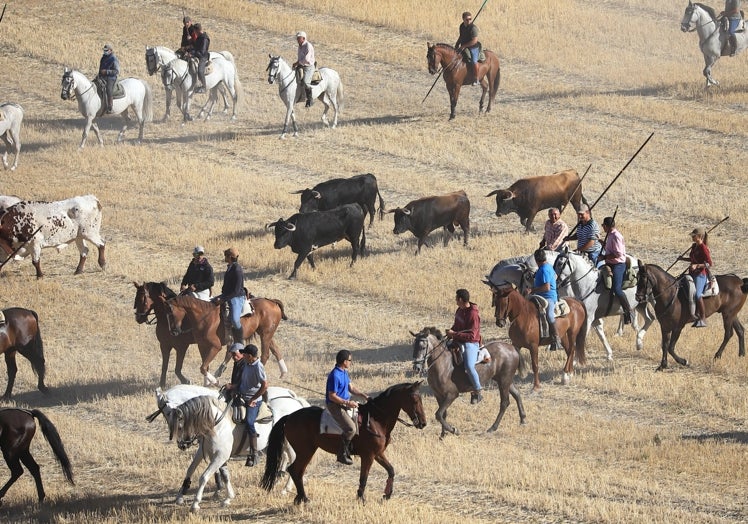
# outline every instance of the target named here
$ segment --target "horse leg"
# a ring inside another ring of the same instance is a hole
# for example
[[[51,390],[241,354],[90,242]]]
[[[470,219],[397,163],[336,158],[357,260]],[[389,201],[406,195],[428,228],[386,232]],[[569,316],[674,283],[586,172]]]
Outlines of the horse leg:
[[[297,505],[303,502],[308,504],[309,500],[306,495],[303,483],[303,478],[305,470],[313,455],[316,447],[303,461],[297,452],[296,458],[287,469],[288,473],[294,484],[297,494],[293,503]]]
[[[483,109],[487,91],[488,90],[487,86],[485,82],[481,81],[482,94],[479,103],[479,113],[483,113]]]
[[[86,242],[84,238],[79,236],[76,240],[76,245],[79,251],[79,262],[77,267],[74,273],[74,275],[82,274],[87,257],[88,251],[88,247]]]
[[[294,133],[294,137],[298,137],[298,132],[296,124],[295,119],[293,108],[293,100],[289,100],[287,103],[287,110],[285,118],[284,123],[283,129],[279,139],[285,139],[288,127],[290,121],[293,121]]]
[[[727,319],[727,317],[723,315],[724,336],[721,344],[714,356],[714,360],[721,358],[724,349],[729,341],[732,337],[736,318],[733,320]]]
[[[101,139],[97,125],[93,123],[95,116],[89,116],[86,120],[83,130],[82,138],[81,142],[79,146],[79,150],[82,150],[85,146],[86,141],[90,130],[92,126],[99,142],[103,147],[103,140]]]
[[[746,354],[745,347],[744,332],[744,328],[741,322],[736,317],[733,322],[733,328],[738,335],[739,351],[739,356],[744,358]]]
[[[125,133],[128,128],[130,121],[127,111],[126,110],[123,117],[124,121],[124,124],[118,135],[116,142],[118,144],[124,141],[124,137]]]
[[[11,455],[4,450],[3,451],[3,457],[11,472],[11,476],[2,488],[0,488],[0,504],[2,503],[2,499],[8,490],[23,474],[23,469],[17,456]]]
[[[20,459],[34,478],[36,486],[39,503],[43,502],[46,496],[44,490],[39,466],[38,465],[32,456],[29,450],[27,450],[20,455]]]
[[[187,345],[176,348],[176,354],[175,373],[180,380],[181,384],[189,384],[191,383],[190,379],[183,375],[182,370],[184,360],[188,346]],[[162,376],[165,381],[165,370],[162,369]],[[167,366],[168,364],[168,356],[167,358]]]
[[[660,366],[655,371],[661,371],[668,368],[668,364],[667,359],[669,344],[670,346],[671,331],[666,331],[661,325],[662,335],[661,347],[662,353],[662,357]]]
[[[520,425],[526,424],[526,414],[520,393],[517,387],[512,383],[509,388],[509,392],[512,396],[517,404],[520,418]]]
[[[613,359],[612,348],[606,338],[603,327],[603,319],[599,318],[592,320],[588,316],[588,332],[591,326],[595,331],[598,337],[603,344],[606,351],[607,360],[612,361]]]
[[[321,99],[324,106],[324,108],[321,119],[324,125],[329,128],[330,124],[328,119],[327,114],[330,108],[330,106],[327,101],[323,93],[322,99]]]
[[[172,92],[169,88],[165,88],[166,106],[166,108],[165,113],[162,119],[162,122],[166,122],[168,119],[170,115],[170,108],[171,104]]]
[[[6,401],[10,400],[12,391],[14,384],[17,372],[16,355],[16,350],[14,349],[12,350],[6,350],[5,355],[5,359],[7,370],[8,376],[8,380],[6,390],[4,394],[0,400]]]
[[[499,386],[500,398],[500,409],[496,419],[491,427],[486,432],[493,432],[497,430],[500,423],[504,415],[506,410],[510,403],[509,396],[509,391],[511,386],[513,386],[510,382],[509,387],[505,384],[500,383],[508,381],[504,378],[501,382],[497,381]],[[512,377],[509,377],[509,382],[512,378]],[[521,417],[524,415],[521,411]],[[517,398],[514,393],[515,399]]]
[[[207,468],[200,476],[198,488],[195,495],[195,498],[191,506],[191,511],[195,512],[200,509],[200,505],[205,487],[208,481],[219,468],[224,463],[214,457],[213,457]]]
[[[647,331],[654,321],[656,317],[650,314],[648,306],[645,303],[642,313],[643,318],[644,316],[644,324],[642,328],[637,332],[636,343],[636,349],[640,351],[643,349],[644,337]]]
[[[161,372],[159,386],[164,390],[166,383],[166,374],[168,369],[171,347],[167,345],[162,343],[161,345],[162,361]]]
[[[191,478],[198,465],[202,460],[202,443],[198,448],[191,462],[186,471],[184,480],[176,499],[176,504],[180,505],[184,504],[184,497],[191,484]]]
[[[284,378],[288,373],[288,368],[278,347],[274,340],[272,338],[269,342],[269,347],[270,351],[274,356],[277,360],[280,372],[280,379]]]
[[[574,338],[572,335],[572,323],[570,318],[569,323],[569,327],[564,335],[565,349],[567,355],[567,359],[563,369],[562,382],[563,385],[568,385],[570,381],[574,371],[573,367],[576,347]]]
[[[360,455],[361,461],[361,465],[359,481],[359,486],[357,492],[357,498],[364,503],[366,502],[365,493],[369,472],[373,462],[373,456],[366,454]],[[383,465],[387,470],[389,475],[388,480],[388,485],[390,482],[390,478],[394,476],[394,471],[390,465],[388,470],[387,466]],[[387,490],[385,490],[385,498],[389,498],[387,495]]]
[[[438,407],[437,411],[435,413],[435,417],[442,427],[440,439],[443,439],[448,432],[459,436],[459,430],[449,424],[446,420],[447,414],[447,410],[449,407],[459,395],[459,394],[448,394],[441,398],[437,397]]]
[[[530,349],[532,368],[534,377],[533,382],[533,391],[535,392],[539,391],[541,387],[539,377],[539,365],[538,344],[534,344],[528,349]]]
[[[456,81],[456,85],[449,91],[450,99],[450,115],[449,120],[455,119],[455,112],[457,101],[459,96],[460,88],[460,83]]]
[[[227,495],[225,499],[221,502],[221,507],[226,507],[230,505],[231,501],[235,496],[235,491],[232,485],[228,468],[228,463],[224,463],[219,469],[220,476],[224,482],[226,487]]]
[[[669,353],[677,363],[683,366],[688,366],[688,362],[687,359],[679,357],[675,352],[675,346],[682,332],[682,326],[673,332],[671,336],[669,348]]]
[[[5,170],[7,170],[9,166],[7,159],[11,146],[11,144],[7,137],[7,133],[11,132],[7,130],[7,132],[1,135],[0,136],[5,144],[6,148],[2,158],[3,165]]]
[[[386,457],[382,454],[375,457],[375,459],[379,465],[380,465],[388,472],[388,476],[385,487],[383,499],[388,500],[392,497],[395,472],[393,467]]]
[[[706,89],[713,85],[719,85],[719,82],[714,79],[711,75],[711,69],[712,67],[719,57],[717,56],[711,56],[704,55],[706,65],[703,71],[703,75],[705,76],[706,80]]]

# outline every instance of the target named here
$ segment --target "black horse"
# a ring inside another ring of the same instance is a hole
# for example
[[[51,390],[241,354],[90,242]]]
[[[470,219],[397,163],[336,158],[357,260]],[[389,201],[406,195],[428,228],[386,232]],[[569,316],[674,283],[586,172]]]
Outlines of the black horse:
[[[31,310],[15,307],[2,310],[6,321],[0,326],[0,354],[4,353],[8,374],[7,388],[1,400],[10,399],[17,372],[16,357],[16,351],[31,361],[33,372],[38,376],[38,388],[41,392],[46,394],[48,390],[44,383],[45,373],[45,360],[43,352],[43,344],[40,332],[37,313]]]
[[[43,434],[50,445],[55,456],[61,465],[65,478],[74,485],[73,474],[71,465],[58,432],[50,420],[38,410],[30,410],[10,408],[2,408],[0,412],[0,449],[11,472],[11,477],[0,490],[0,506],[4,496],[9,489],[23,473],[22,462],[34,478],[36,485],[39,502],[44,501],[45,495],[39,466],[32,456],[29,448],[36,431],[35,419],[38,420]]]

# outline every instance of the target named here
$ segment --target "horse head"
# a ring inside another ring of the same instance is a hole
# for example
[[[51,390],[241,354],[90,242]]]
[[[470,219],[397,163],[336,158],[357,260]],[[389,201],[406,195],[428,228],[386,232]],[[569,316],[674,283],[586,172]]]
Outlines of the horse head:
[[[516,291],[515,285],[508,282],[497,285],[492,284],[491,287],[493,293],[492,304],[495,309],[495,317],[496,325],[501,328],[506,326],[509,313],[509,303],[508,298],[512,291]]]
[[[145,57],[148,74],[152,76],[158,71],[160,61],[157,49],[154,47],[150,47],[146,46]]]
[[[681,22],[681,32],[693,32],[696,28],[697,17],[695,14],[695,9],[696,5],[689,0],[689,3],[685,10],[683,18]]]
[[[418,429],[422,429],[427,425],[426,420],[426,416],[424,412],[421,395],[419,389],[423,381],[417,381],[407,387],[407,391],[409,395],[408,401],[401,407],[409,416],[414,427]]]
[[[268,72],[268,83],[273,84],[277,77],[279,73],[280,63],[280,56],[274,56],[270,54],[269,55],[270,60],[266,69]]]
[[[64,100],[70,100],[74,98],[75,84],[74,79],[72,74],[72,70],[65,67],[61,82],[61,98]]]
[[[653,300],[654,291],[654,287],[646,265],[640,260],[638,260],[637,284],[635,298],[640,303],[644,303]]]
[[[133,285],[135,286],[136,290],[134,305],[134,312],[136,321],[140,324],[148,322],[148,315],[153,311],[153,302],[146,289],[146,284],[139,284],[133,280]]]
[[[427,42],[427,58],[428,70],[430,74],[437,74],[438,70],[436,55],[436,44],[432,44],[429,42]]]
[[[426,364],[430,353],[434,350],[435,345],[432,336],[438,340],[442,340],[442,335],[440,331],[434,327],[425,327],[419,333],[409,332],[414,337],[413,346],[413,371],[415,374],[422,375],[426,373],[428,369]]]

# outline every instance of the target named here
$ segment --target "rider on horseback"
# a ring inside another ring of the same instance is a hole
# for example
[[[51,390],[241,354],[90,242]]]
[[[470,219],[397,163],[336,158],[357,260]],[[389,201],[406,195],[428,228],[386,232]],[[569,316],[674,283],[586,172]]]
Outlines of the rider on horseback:
[[[328,375],[326,389],[326,406],[331,416],[338,424],[342,431],[342,442],[337,457],[338,462],[348,465],[353,463],[351,456],[351,442],[356,433],[356,424],[345,410],[358,407],[358,402],[351,400],[351,393],[362,397],[368,401],[369,396],[356,388],[351,384],[348,371],[352,361],[352,353],[347,350],[340,350],[336,356],[336,366]]]
[[[728,22],[726,29],[729,35],[730,56],[734,58],[737,48],[737,38],[736,33],[740,25],[742,18],[742,14],[740,9],[741,5],[741,0],[726,0],[724,11],[720,14],[718,18],[726,18]]]
[[[190,16],[185,16],[183,19],[183,26],[181,43],[179,48],[176,52],[176,55],[180,58],[184,58],[187,53],[193,48],[194,41],[193,36],[194,32],[192,28],[192,22]]]
[[[551,343],[550,350],[554,351],[562,347],[562,343],[557,331],[555,321],[555,306],[558,301],[558,297],[556,289],[556,282],[557,276],[551,265],[547,261],[545,249],[537,249],[534,254],[535,262],[539,266],[534,278],[534,286],[531,290],[531,293],[545,298],[547,302],[546,317],[548,321],[549,330],[551,337]]]
[[[468,63],[470,64],[469,70],[473,75],[473,85],[479,85],[479,66],[478,62],[480,50],[480,44],[478,40],[478,29],[476,25],[472,23],[473,17],[471,13],[466,11],[462,15],[463,22],[459,25],[459,37],[455,47],[458,52],[465,50],[469,50],[470,59]]]
[[[241,313],[244,306],[245,299],[244,280],[243,268],[238,262],[239,253],[234,247],[224,250],[225,260],[227,267],[224,277],[221,294],[211,299],[211,303],[218,304],[223,302],[227,303],[229,310],[229,316],[232,328],[234,342],[243,343],[243,330],[241,322]]]
[[[203,300],[209,300],[212,287],[214,283],[214,275],[212,267],[208,261],[204,254],[205,249],[201,246],[196,246],[193,251],[193,258],[190,262],[181,283],[180,290],[180,294],[189,294]]]
[[[210,39],[207,33],[203,32],[200,22],[194,25],[197,36],[192,49],[186,56],[198,58],[198,69],[197,73],[200,84],[195,88],[195,93],[204,93],[206,90],[205,71],[206,65],[210,55],[209,49]]]
[[[259,435],[255,427],[255,422],[259,413],[263,397],[268,387],[268,382],[264,367],[258,357],[258,348],[254,344],[249,344],[240,350],[246,364],[243,368],[238,390],[246,405],[246,423],[250,437],[249,453],[245,465],[251,467],[258,463],[258,440]]]
[[[612,217],[606,217],[603,221],[603,228],[606,233],[604,251],[605,264],[611,268],[612,276],[612,291],[619,299],[623,312],[624,324],[631,324],[632,318],[632,309],[624,292],[622,286],[626,269],[626,256],[624,239],[622,235],[616,228],[615,219]]]
[[[476,404],[482,401],[481,386],[480,379],[475,369],[480,347],[480,319],[477,305],[471,302],[469,291],[465,289],[457,289],[456,294],[456,300],[458,308],[455,314],[455,318],[452,328],[446,330],[446,336],[456,342],[462,345],[464,349],[464,356],[463,360],[466,373],[474,389],[471,393],[471,404]]]
[[[298,57],[296,62],[292,66],[295,71],[298,68],[303,69],[303,80],[306,97],[306,102],[305,107],[309,107],[313,104],[312,89],[312,77],[314,73],[315,65],[315,53],[314,48],[311,43],[307,40],[307,34],[303,31],[298,31],[296,35],[298,46]]]
[[[113,49],[111,44],[105,44],[103,48],[103,54],[100,60],[99,71],[99,77],[103,79],[105,83],[105,92],[103,93],[105,100],[102,100],[102,106],[106,106],[106,113],[111,114],[113,103],[112,92],[118,76],[120,68],[119,62],[117,58],[113,53]]]

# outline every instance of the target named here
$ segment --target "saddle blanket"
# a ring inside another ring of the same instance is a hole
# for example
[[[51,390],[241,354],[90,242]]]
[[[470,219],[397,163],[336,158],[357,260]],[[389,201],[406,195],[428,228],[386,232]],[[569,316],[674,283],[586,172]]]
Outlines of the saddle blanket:
[[[482,364],[490,362],[491,358],[491,356],[488,350],[485,346],[481,346],[478,353],[477,360],[477,364]]]
[[[241,317],[251,315],[254,313],[254,308],[252,304],[251,300],[247,299],[246,301],[245,299],[244,305],[240,314]]]
[[[325,407],[320,420],[320,434],[342,435],[342,430],[338,424],[327,409]],[[358,434],[358,409],[349,409],[345,411],[351,418],[356,423],[357,431]]]
[[[540,339],[549,337],[549,329],[546,311],[548,304],[546,299],[538,295],[529,295],[528,299],[534,303],[538,309],[538,316],[540,332]],[[570,312],[570,308],[565,299],[560,299],[555,303],[554,316],[557,318],[567,316]]]

